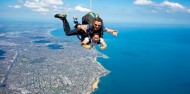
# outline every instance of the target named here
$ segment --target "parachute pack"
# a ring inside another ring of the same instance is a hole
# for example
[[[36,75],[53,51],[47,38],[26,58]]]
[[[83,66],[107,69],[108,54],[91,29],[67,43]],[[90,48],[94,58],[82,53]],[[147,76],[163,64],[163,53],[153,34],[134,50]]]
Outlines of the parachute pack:
[[[82,24],[89,24],[91,28],[92,26],[93,28],[93,23],[95,19],[95,18],[99,18],[99,15],[92,12],[89,12],[89,13],[83,16],[82,19]]]

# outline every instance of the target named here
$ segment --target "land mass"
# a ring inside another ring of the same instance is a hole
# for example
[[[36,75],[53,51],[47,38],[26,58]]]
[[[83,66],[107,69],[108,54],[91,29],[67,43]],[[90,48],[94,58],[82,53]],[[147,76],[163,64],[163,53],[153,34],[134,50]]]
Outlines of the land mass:
[[[97,86],[99,77],[106,75],[109,72],[104,68],[98,62],[93,59],[99,56],[104,56],[94,49],[90,50],[86,50],[80,46],[80,41],[76,38],[71,38],[67,37],[59,38],[51,36],[49,32],[58,27],[53,24],[41,24],[35,23],[37,24],[15,23],[10,24],[6,24],[6,30],[2,33],[0,33],[0,49],[2,53],[0,56],[0,93],[2,94],[6,93],[11,94],[9,93],[20,94],[88,94],[92,92]],[[4,23],[0,23],[2,29],[4,25],[5,27]]]

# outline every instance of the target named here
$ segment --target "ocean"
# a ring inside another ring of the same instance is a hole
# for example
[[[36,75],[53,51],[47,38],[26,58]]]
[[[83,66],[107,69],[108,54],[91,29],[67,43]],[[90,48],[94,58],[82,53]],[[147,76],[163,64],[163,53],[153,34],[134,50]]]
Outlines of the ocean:
[[[99,51],[109,57],[108,59],[101,58],[97,58],[97,61],[101,63],[107,70],[111,71],[107,76],[101,77],[99,82],[98,87],[92,94],[190,94],[190,26],[166,25],[132,25],[128,26],[120,25],[113,27],[110,26],[109,28],[113,28],[119,30],[119,35],[116,37],[110,34],[106,33],[104,34],[104,38],[108,46],[104,51],[99,50],[99,47],[96,47],[97,51]],[[60,33],[61,31],[64,36],[62,29],[57,29],[56,32],[52,32],[52,35],[62,36]]]
[[[0,60],[5,59],[4,55],[6,52],[2,50],[0,50]]]

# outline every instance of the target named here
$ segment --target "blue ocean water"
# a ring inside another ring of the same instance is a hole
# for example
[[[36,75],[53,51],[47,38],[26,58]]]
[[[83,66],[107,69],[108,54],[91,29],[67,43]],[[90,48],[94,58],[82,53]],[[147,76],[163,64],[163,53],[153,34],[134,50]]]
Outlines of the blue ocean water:
[[[35,41],[32,42],[36,43],[50,43],[50,41],[48,40],[39,40]]]
[[[109,27],[119,30],[119,34],[116,38],[110,34],[105,33],[104,38],[108,46],[107,50],[100,51],[98,46],[96,49],[102,53],[108,55],[109,59],[98,58],[97,60],[107,69],[112,72],[105,76],[100,78],[100,81],[98,85],[98,89],[92,94],[190,94],[190,36],[190,27],[170,25],[168,26],[165,25],[161,26],[154,25],[148,26],[134,25],[128,26],[120,25],[116,27]],[[58,29],[51,33],[55,36],[61,37],[65,34],[62,29]]]
[[[105,51],[100,51],[103,53],[109,56],[109,59],[98,58],[98,61],[107,69],[112,72],[106,76],[101,78],[99,83],[98,88],[93,94],[190,94],[190,27],[178,26],[143,26],[139,27],[135,26],[127,26],[125,27],[121,26],[114,29],[119,30],[119,36],[115,37],[109,34],[105,34],[104,38],[107,43],[108,47]],[[97,48],[100,52],[99,48]]]
[[[51,44],[47,46],[48,48],[53,50],[60,49],[64,49],[62,45],[56,44]]]
[[[6,52],[7,51],[0,50],[0,60],[5,59],[4,55]]]

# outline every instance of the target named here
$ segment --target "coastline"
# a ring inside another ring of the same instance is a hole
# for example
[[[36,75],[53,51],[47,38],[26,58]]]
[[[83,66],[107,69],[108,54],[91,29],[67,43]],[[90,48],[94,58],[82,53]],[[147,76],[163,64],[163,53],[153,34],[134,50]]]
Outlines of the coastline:
[[[95,79],[97,80],[93,83],[92,87],[94,90],[98,88],[98,85],[100,76],[99,76]]]
[[[102,58],[106,58],[104,59],[108,58],[109,58],[109,57],[103,54],[98,51],[96,51],[98,50],[94,48],[93,50],[94,50],[101,54],[102,55],[99,55],[93,58],[93,59],[100,67],[104,68],[107,72],[106,72],[103,74],[96,77],[94,82],[92,84],[92,92],[90,93],[93,93],[97,88],[98,90],[98,85],[100,81],[100,78],[105,76],[111,72],[111,71],[108,70],[103,67],[100,62],[97,61],[97,58],[101,57]]]
[[[101,67],[107,71],[105,72],[104,73],[99,75],[96,77],[95,76],[95,81],[93,81],[91,86],[92,88],[92,90],[86,94],[92,94],[97,88],[98,90],[98,84],[100,80],[100,76],[101,77],[105,76],[110,73],[110,71],[106,69],[102,66],[100,62],[97,61],[97,58],[101,57],[102,58],[109,58],[109,57],[101,53],[95,48],[93,49],[91,49],[99,53],[101,55],[94,56],[96,57],[92,57],[95,62]],[[54,36],[50,33],[52,32],[57,29],[52,29],[48,31],[47,34],[47,35],[53,37],[57,37],[55,36]]]
[[[47,31],[46,35],[52,37],[56,37],[51,34],[51,32],[52,32],[57,29],[55,28],[53,29],[51,29]]]

